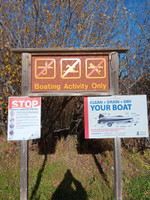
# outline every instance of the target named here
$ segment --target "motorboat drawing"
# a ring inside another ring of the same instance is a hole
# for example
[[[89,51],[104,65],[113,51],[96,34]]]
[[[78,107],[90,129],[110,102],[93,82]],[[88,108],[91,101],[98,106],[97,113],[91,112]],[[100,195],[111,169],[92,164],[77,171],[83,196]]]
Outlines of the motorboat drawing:
[[[134,123],[134,121],[132,117],[125,117],[120,115],[116,116],[112,116],[106,117],[104,115],[100,114],[99,117],[98,124],[103,124],[101,123],[105,124],[106,123],[108,127],[111,127],[113,123],[124,123],[122,124],[129,123]],[[134,125],[136,125],[135,123]]]

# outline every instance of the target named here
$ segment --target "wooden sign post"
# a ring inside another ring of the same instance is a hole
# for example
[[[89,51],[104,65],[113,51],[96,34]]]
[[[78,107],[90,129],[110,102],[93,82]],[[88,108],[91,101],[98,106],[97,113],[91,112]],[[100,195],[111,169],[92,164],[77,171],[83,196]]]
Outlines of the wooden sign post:
[[[121,171],[122,167],[121,162],[121,139],[116,137],[115,139],[114,137],[114,187],[115,199],[118,200],[122,200],[122,175]],[[113,57],[111,65],[113,66],[114,74],[112,76],[114,84],[114,95],[117,95],[119,90],[118,85],[118,54],[116,53]]]
[[[59,48],[47,48],[49,49],[41,48],[25,48],[21,49],[11,49],[15,53],[22,53],[22,95],[25,96],[101,96],[116,95],[118,92],[118,53],[126,53],[129,48]],[[21,163],[20,186],[20,200],[28,200],[28,141],[21,141]],[[114,141],[114,150],[115,184],[115,196],[117,200],[122,200],[121,169],[121,150],[120,139],[116,138]]]
[[[20,200],[27,200],[28,198],[28,141],[26,140],[22,141],[21,142],[21,154],[20,171]],[[31,67],[30,62],[31,57],[30,54],[24,53],[22,53],[22,96],[27,96],[28,94],[28,89],[30,82],[25,78],[28,76],[29,72],[29,68]]]

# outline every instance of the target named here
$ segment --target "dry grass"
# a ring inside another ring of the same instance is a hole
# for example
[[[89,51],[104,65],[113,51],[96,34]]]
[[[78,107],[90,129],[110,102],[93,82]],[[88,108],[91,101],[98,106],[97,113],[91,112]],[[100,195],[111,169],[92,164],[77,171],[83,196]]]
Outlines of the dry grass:
[[[113,194],[113,157],[112,140],[104,140],[94,141],[81,143],[82,147],[79,152],[79,144],[75,136],[68,136],[66,139],[62,138],[59,140],[55,141],[55,150],[51,153],[42,155],[38,153],[38,148],[35,144],[32,148],[30,141],[29,144],[29,199],[38,199],[45,200],[50,199],[55,200],[60,198],[62,200],[78,199],[79,194],[81,200],[105,200],[114,199]],[[20,159],[20,146],[16,143],[12,142],[8,142],[5,138],[1,138],[0,145],[0,195],[1,199],[19,199],[19,183],[20,165],[19,167]],[[146,150],[143,155],[135,151],[129,153],[127,150],[122,149],[123,188],[124,187],[123,195],[126,200],[129,196],[128,191],[128,185],[134,177],[139,175],[146,176],[150,171],[150,155],[149,157],[150,150]],[[97,145],[97,151],[92,153],[92,149]],[[46,148],[51,148],[47,144]]]

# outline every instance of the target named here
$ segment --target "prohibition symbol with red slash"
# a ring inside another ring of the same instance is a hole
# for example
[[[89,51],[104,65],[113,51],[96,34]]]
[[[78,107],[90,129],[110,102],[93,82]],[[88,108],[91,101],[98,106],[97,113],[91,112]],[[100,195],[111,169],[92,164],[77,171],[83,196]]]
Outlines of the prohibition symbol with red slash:
[[[106,62],[105,58],[90,58],[86,59],[86,78],[90,79],[105,78],[106,76]]]
[[[54,79],[56,75],[56,63],[55,59],[36,59],[35,62],[35,78],[38,79]]]

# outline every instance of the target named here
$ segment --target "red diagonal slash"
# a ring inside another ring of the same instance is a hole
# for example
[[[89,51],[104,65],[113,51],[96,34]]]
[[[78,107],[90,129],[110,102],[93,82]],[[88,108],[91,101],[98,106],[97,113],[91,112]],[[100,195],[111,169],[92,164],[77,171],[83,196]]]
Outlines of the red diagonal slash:
[[[98,65],[96,65],[94,69],[86,76],[90,77],[94,72],[95,70],[96,72],[96,69],[103,63],[103,59],[102,61],[100,61]]]
[[[53,62],[53,60],[46,66],[45,67],[37,76],[38,78],[42,73],[43,75],[43,71],[44,73]]]

